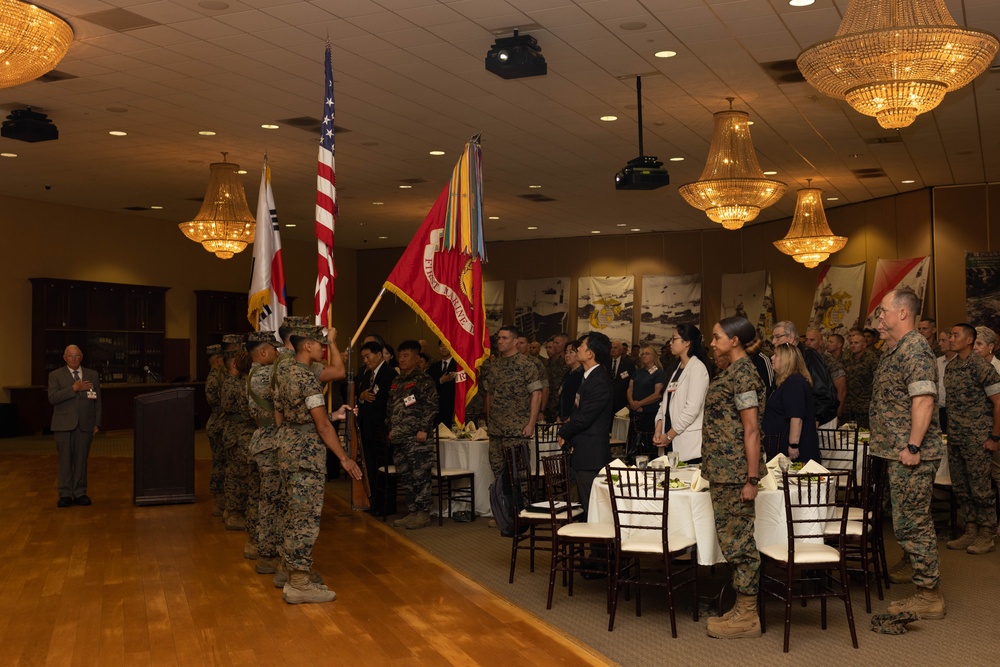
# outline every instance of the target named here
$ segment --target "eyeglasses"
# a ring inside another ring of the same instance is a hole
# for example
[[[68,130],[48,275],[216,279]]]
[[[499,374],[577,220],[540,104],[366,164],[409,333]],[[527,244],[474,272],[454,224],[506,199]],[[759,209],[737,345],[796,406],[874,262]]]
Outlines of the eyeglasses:
[[[677,336],[675,336],[671,338],[670,337],[669,342],[682,341],[683,339]]]

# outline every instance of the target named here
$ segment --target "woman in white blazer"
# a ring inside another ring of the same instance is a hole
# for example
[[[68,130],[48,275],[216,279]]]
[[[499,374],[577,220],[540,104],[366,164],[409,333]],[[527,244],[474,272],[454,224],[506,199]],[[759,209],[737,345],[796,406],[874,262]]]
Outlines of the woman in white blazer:
[[[669,379],[660,407],[656,415],[654,441],[661,453],[669,444],[682,462],[697,463],[701,461],[702,428],[705,400],[709,384],[709,376],[705,362],[705,354],[700,330],[693,325],[681,324],[676,329],[670,341],[670,352],[680,358],[680,363]]]

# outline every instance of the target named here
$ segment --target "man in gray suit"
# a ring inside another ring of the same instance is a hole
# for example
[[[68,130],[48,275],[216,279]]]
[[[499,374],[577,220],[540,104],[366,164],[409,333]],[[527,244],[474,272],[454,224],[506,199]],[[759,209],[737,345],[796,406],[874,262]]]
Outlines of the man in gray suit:
[[[101,392],[98,372],[81,366],[83,356],[79,347],[70,344],[63,353],[67,366],[50,372],[48,379],[48,400],[54,406],[51,428],[55,436],[59,460],[58,469],[58,508],[68,507],[74,504],[88,506],[93,503],[87,495],[87,461],[92,438],[98,432],[101,419]]]

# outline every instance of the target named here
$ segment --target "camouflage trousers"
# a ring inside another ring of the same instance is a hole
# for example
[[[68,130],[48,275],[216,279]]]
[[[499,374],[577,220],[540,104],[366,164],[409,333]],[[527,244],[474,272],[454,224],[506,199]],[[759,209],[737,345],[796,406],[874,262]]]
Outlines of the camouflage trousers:
[[[312,569],[313,559],[312,554],[314,545],[319,533],[321,515],[324,501],[325,481],[325,473],[296,467],[288,470],[284,476],[285,502],[281,556],[288,570],[293,571],[307,571]]]
[[[232,422],[227,425],[226,435],[225,508],[231,512],[245,512],[247,507],[248,494],[250,483],[248,445],[254,429],[248,424],[243,422]]]
[[[257,497],[257,538],[259,555],[263,558],[272,558],[276,556],[281,539],[284,519],[284,500],[283,477],[278,465],[277,449],[270,449],[253,455],[252,459],[254,466],[258,472],[259,483]]]
[[[419,512],[429,512],[431,504],[432,476],[433,461],[434,457],[433,446],[430,442],[420,443],[416,441],[415,436],[408,435],[403,438],[394,438],[394,446],[393,459],[399,481],[405,492],[407,508],[410,513]]]
[[[741,501],[740,495],[743,484],[720,484],[712,483],[709,488],[712,502],[718,539],[723,554],[732,572],[732,586],[741,595],[757,595],[759,588],[760,557],[754,535],[755,503]]]
[[[511,447],[523,444],[529,444],[529,440],[523,437],[491,436],[489,442],[489,456],[490,466],[495,478],[499,478],[505,468],[505,450]]]
[[[993,453],[984,449],[980,443],[963,443],[957,445],[949,443],[948,450],[949,469],[952,482],[952,489],[959,507],[959,517],[980,526],[995,529],[997,524],[995,497],[990,473]]]
[[[209,441],[212,458],[212,464],[209,484],[211,494],[223,494],[224,490],[225,464],[226,466],[224,439],[224,423],[222,413],[214,410],[206,423],[206,430]]]
[[[940,585],[939,557],[936,533],[930,507],[935,474],[939,465],[940,460],[922,461],[916,466],[905,466],[898,459],[888,460],[887,473],[892,509],[895,536],[904,553],[909,556],[914,573],[913,582],[919,587],[935,589]]]

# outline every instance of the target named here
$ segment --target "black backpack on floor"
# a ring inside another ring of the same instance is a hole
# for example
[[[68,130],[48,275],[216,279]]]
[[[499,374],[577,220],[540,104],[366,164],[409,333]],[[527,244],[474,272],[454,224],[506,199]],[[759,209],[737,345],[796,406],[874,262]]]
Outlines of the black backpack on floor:
[[[505,469],[500,476],[489,486],[489,496],[491,511],[495,522],[503,537],[514,537],[514,514],[516,507],[508,471]],[[527,528],[525,525],[522,531]]]

